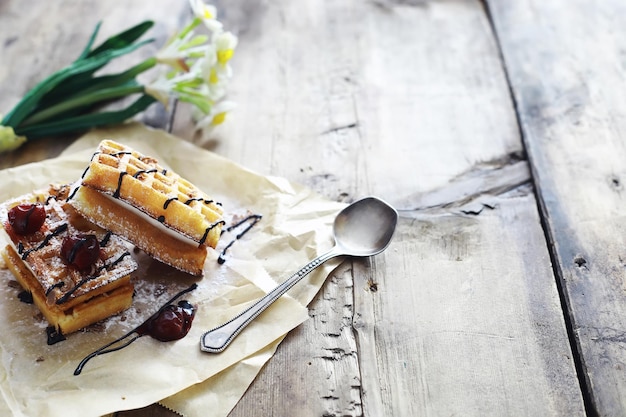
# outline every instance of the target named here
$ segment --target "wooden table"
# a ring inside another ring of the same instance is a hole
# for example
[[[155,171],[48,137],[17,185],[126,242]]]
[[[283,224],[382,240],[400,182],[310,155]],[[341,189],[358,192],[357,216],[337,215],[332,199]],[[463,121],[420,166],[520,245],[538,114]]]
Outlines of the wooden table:
[[[346,260],[329,278],[310,308],[310,320],[289,334],[230,416],[525,416],[626,415],[626,65],[626,3],[622,0],[486,0],[414,0],[272,1],[232,0],[217,3],[222,22],[239,37],[230,96],[239,106],[223,127],[210,134],[195,134],[189,113],[180,106],[174,113],[152,109],[143,119],[263,174],[277,175],[306,185],[332,200],[350,201],[374,194],[395,205],[402,215],[394,241],[386,252],[369,260]],[[158,45],[190,15],[186,1],[158,0],[128,2],[5,0],[0,2],[0,109],[6,111],[44,75],[65,65],[77,55],[97,20],[104,19],[103,36],[148,18],[155,19]],[[66,138],[36,142],[0,159],[1,169],[54,156],[75,138]],[[171,416],[156,405],[119,416]]]

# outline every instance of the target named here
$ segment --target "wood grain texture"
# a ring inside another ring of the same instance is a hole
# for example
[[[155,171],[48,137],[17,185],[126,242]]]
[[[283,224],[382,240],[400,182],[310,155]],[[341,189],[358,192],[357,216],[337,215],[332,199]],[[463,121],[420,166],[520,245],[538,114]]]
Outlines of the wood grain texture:
[[[623,27],[626,5],[623,1],[536,1],[510,2],[494,0],[489,3],[516,99],[520,118],[559,272],[573,332],[582,357],[581,363],[589,396],[589,407],[592,414],[614,416],[626,414],[626,291],[624,267],[625,252],[624,193],[626,146],[624,140],[626,132],[624,82],[626,75],[624,56],[626,37]]]
[[[482,211],[479,216],[429,215],[406,219],[401,238],[382,259],[374,259],[375,291],[355,278],[355,303],[359,312],[356,324],[364,381],[379,380],[380,395],[371,386],[364,396],[364,409],[374,411],[369,415],[409,415],[432,416],[463,415],[543,415],[583,415],[582,402],[562,321],[559,316],[560,308],[532,195],[526,189],[502,196],[495,201],[494,209]]]
[[[330,276],[310,307],[310,319],[287,336],[230,416],[387,416],[584,415],[583,404],[550,260],[503,62],[483,2],[476,0],[346,0],[342,1],[232,0],[217,3],[221,21],[239,36],[230,96],[239,106],[224,124],[212,132],[195,132],[188,106],[177,106],[173,133],[264,174],[277,175],[308,186],[331,200],[351,201],[372,193],[394,204],[402,215],[395,238],[388,251],[370,259],[345,261]],[[9,106],[37,81],[41,67],[60,67],[75,56],[71,48],[52,48],[48,45],[82,45],[97,19],[114,20],[108,34],[148,16],[168,28],[177,27],[187,2],[133,1],[121,7],[116,3],[59,1],[35,7],[16,0],[0,1],[0,49],[15,65],[0,67],[0,109]],[[608,144],[603,154],[610,164],[596,173],[614,193],[602,212],[607,217],[572,217],[581,222],[590,221],[574,242],[558,241],[559,248],[574,248],[576,268],[568,278],[584,289],[588,277],[609,286],[595,269],[612,273],[610,285],[626,287],[620,273],[624,265],[598,264],[593,256],[607,245],[585,246],[600,234],[593,226],[620,228],[608,215],[618,213],[623,173]],[[564,181],[570,160],[590,164],[583,150],[593,142],[587,137],[568,153],[569,160],[548,159],[539,165],[533,152],[531,171],[545,170],[549,163],[561,164],[554,178]],[[0,160],[0,168],[55,155],[69,142],[70,138],[53,146],[29,147]],[[595,332],[590,339],[611,355],[622,346],[620,328],[580,328]],[[165,416],[173,414],[155,405],[141,410],[119,413],[119,417]],[[566,205],[570,194],[542,189],[542,204]],[[507,61],[506,71],[529,72],[524,56]],[[604,198],[599,180],[581,208],[593,207],[593,197]],[[538,8],[527,1],[510,8],[524,17]],[[505,26],[514,23],[503,2],[496,2]],[[524,42],[537,42],[521,24],[518,34]],[[600,89],[593,94],[610,94],[611,102],[621,104],[620,97]],[[532,87],[530,95],[540,98],[544,85]],[[564,107],[569,115],[583,114],[579,107]],[[592,315],[609,317],[613,313],[603,307]],[[534,106],[529,114],[540,117],[544,107]],[[152,118],[157,125],[165,123],[163,112]],[[613,113],[614,126],[621,129],[622,118]],[[560,72],[551,79],[558,92]],[[619,254],[617,239],[608,252]],[[557,141],[548,156],[565,144]],[[570,180],[567,193],[577,192]],[[84,25],[66,25],[79,18]],[[22,37],[21,24],[31,35]],[[29,51],[48,47],[39,55]],[[526,54],[533,52],[511,42]],[[568,97],[580,97],[574,88]]]
[[[230,416],[256,414],[282,416],[295,409],[302,416],[463,415],[583,415],[583,407],[550,263],[532,193],[528,190],[529,173],[503,68],[489,22],[480,2],[455,1],[433,2],[251,2],[242,0],[224,3],[226,23],[237,28],[240,42],[233,64],[235,73],[231,96],[239,106],[224,126],[209,134],[194,134],[184,108],[176,114],[175,131],[262,173],[279,175],[306,184],[331,199],[351,200],[373,193],[393,202],[406,216],[389,251],[366,262],[351,262],[331,276],[311,306],[311,319],[289,335]],[[346,298],[347,288],[352,288],[352,300]]]
[[[468,170],[478,161],[490,161],[522,150],[501,64],[480,2],[446,1],[413,5],[409,2],[375,1],[305,2],[232,0],[223,4],[225,26],[237,31],[240,41],[233,61],[234,75],[229,96],[238,106],[222,127],[209,134],[194,136],[190,116],[182,111],[177,114],[174,132],[207,145],[213,150],[260,172],[283,176],[308,185],[334,199],[353,199],[370,192],[390,201],[446,184],[450,178]]]
[[[344,262],[329,277],[324,288],[310,305],[309,320],[290,333],[283,342],[268,366],[264,368],[244,398],[234,409],[230,416],[249,416],[253,415],[272,416],[295,415],[306,417],[329,416],[363,416],[361,402],[361,380],[358,362],[358,352],[352,326],[353,314],[353,280],[350,262]]]

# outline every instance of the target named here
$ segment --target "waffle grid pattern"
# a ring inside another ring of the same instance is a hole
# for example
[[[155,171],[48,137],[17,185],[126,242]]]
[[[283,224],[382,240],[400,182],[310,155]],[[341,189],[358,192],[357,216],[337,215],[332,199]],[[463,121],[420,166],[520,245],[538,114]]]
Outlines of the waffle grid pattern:
[[[90,165],[83,175],[82,184],[98,190],[125,201],[162,223],[199,243],[215,247],[220,230],[220,223],[223,210],[220,203],[215,201],[191,183],[174,172],[159,165],[157,160],[110,140],[101,141],[97,152],[93,156]]]

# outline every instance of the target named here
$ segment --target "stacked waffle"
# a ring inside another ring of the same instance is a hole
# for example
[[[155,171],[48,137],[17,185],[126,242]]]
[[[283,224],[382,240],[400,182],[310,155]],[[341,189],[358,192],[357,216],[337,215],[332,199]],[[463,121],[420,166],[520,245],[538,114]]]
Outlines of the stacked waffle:
[[[32,193],[0,205],[0,222],[10,242],[3,252],[6,263],[22,287],[31,294],[34,301],[54,330],[62,334],[68,334],[128,308],[132,301],[133,288],[130,275],[137,267],[123,238],[159,261],[193,275],[202,275],[208,247],[215,248],[219,239],[223,223],[221,205],[192,184],[172,171],[160,166],[156,160],[118,143],[107,140],[101,142],[80,180],[73,186],[52,187],[44,191]]]
[[[207,254],[207,246],[215,248],[221,233],[222,219],[222,206],[196,187],[172,171],[164,168],[154,159],[113,141],[105,140],[99,146],[81,180],[80,186],[71,194],[70,203],[83,215],[95,223],[125,238],[156,259],[193,275],[201,275]]]
[[[68,334],[124,310],[131,305],[133,292],[130,275],[138,267],[121,239],[86,221],[76,214],[66,202],[69,187],[65,186],[32,193],[6,203],[0,209],[3,228],[9,238],[9,244],[2,254],[7,265],[22,287],[32,295],[32,299],[57,334]]]

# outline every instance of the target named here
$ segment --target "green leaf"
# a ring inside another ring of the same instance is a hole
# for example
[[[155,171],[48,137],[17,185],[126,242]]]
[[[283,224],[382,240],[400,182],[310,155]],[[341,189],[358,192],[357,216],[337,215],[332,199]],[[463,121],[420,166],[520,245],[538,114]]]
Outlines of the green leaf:
[[[92,128],[105,126],[122,123],[144,110],[156,101],[152,96],[142,95],[140,98],[123,110],[97,113],[92,113],[46,123],[37,124],[21,129],[16,129],[16,134],[26,136],[29,140],[36,139],[43,137],[57,136],[57,135],[84,131]]]
[[[148,20],[115,35],[109,38],[99,46],[88,54],[87,57],[91,57],[109,50],[121,49],[126,47],[134,42],[138,39],[148,30],[153,26],[154,22],[149,20]]]
[[[100,28],[102,22],[98,22],[95,27],[93,32],[89,39],[87,44],[77,59],[77,60],[84,59],[89,54]]]
[[[155,57],[151,57],[140,63],[122,72],[113,74],[109,74],[93,78],[90,74],[88,78],[80,77],[75,77],[61,84],[40,100],[40,108],[45,109],[76,97],[85,95],[101,89],[108,88],[121,85],[133,79],[141,73],[155,66],[157,62]]]
[[[40,100],[46,95],[63,82],[74,77],[92,73],[106,64],[113,59],[131,52],[152,40],[150,40],[128,45],[124,47],[101,52],[97,55],[77,61],[65,68],[56,72],[38,84],[26,94],[23,98],[3,119],[2,124],[6,126],[18,127],[21,122],[37,109]]]
[[[65,100],[53,106],[45,108],[26,119],[20,124],[20,128],[35,124],[40,123],[70,111],[79,111],[83,109],[91,108],[95,105],[105,103],[115,99],[143,92],[143,86],[138,83],[134,80],[130,80],[121,84],[106,88],[99,89],[86,94],[82,94]]]

